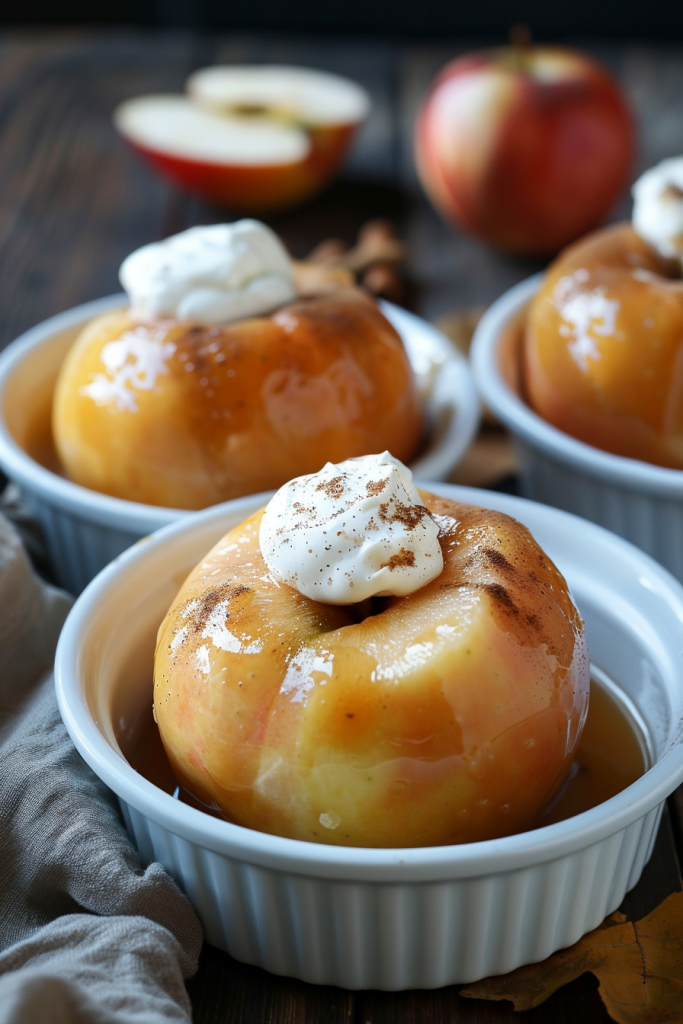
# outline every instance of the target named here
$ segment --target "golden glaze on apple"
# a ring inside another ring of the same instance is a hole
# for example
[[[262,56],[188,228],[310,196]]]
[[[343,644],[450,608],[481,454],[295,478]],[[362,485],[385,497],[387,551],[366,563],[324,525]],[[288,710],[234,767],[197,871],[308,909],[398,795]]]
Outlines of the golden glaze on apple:
[[[559,429],[608,452],[683,469],[683,281],[672,276],[675,271],[626,223],[595,232],[566,250],[549,268],[541,288],[530,307],[525,340],[525,383],[529,402],[538,413]]]
[[[277,487],[294,476],[318,471],[327,460],[338,461],[390,448],[405,462],[414,457],[421,441],[422,417],[412,371],[400,338],[372,300],[358,289],[342,288],[327,295],[295,302],[266,317],[250,319],[219,327],[192,326],[174,321],[141,324],[124,311],[104,315],[86,327],[67,357],[54,394],[53,427],[57,451],[71,479],[91,489],[147,504],[196,509],[245,494]]]
[[[260,511],[226,535],[188,577],[158,632],[153,703],[162,739],[177,778],[207,804],[214,803],[235,823],[285,837],[350,846],[405,847],[467,842],[510,834],[528,828],[564,779],[571,762],[587,710],[589,667],[581,622],[562,577],[522,525],[507,516],[422,493],[428,509],[441,516],[445,568],[439,578],[408,597],[381,599],[382,612],[320,604],[273,580],[261,556],[258,539]]]

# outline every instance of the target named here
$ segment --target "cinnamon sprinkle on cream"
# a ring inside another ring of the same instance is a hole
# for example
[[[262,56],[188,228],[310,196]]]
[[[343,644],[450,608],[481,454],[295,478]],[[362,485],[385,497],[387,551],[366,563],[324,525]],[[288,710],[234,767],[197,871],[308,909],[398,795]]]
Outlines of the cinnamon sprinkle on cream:
[[[409,470],[387,452],[350,460],[337,465],[328,463],[319,473],[294,479],[277,492],[264,511],[260,528],[261,552],[273,577],[297,589],[303,596],[330,604],[352,604],[373,596],[410,594],[438,576],[443,569],[443,554],[439,539],[440,527],[422,502]]]
[[[399,552],[393,555],[385,562],[381,563],[380,568],[387,568],[392,571],[403,568],[410,567],[414,567],[415,563],[415,556],[413,551],[408,550],[401,548]]]

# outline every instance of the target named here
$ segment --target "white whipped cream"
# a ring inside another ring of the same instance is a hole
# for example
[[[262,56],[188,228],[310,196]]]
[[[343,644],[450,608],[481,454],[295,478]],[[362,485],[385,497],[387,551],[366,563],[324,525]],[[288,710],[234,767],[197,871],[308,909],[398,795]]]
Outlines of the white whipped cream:
[[[632,224],[637,233],[648,242],[666,258],[676,258],[683,261],[683,156],[665,160],[644,173],[635,183],[632,190],[634,202]]]
[[[277,236],[265,225],[255,220],[245,219],[235,223],[195,227],[160,242],[147,245],[130,254],[120,267],[120,281],[129,297],[133,315],[142,318],[169,318],[214,325],[267,313],[295,297],[292,260]]]
[[[439,576],[444,566],[437,524],[423,504],[408,468],[386,452],[336,463],[327,463],[319,473],[298,477],[281,487],[266,507],[260,527],[260,549],[271,574],[311,599],[332,604],[350,604],[378,595],[408,595]]]

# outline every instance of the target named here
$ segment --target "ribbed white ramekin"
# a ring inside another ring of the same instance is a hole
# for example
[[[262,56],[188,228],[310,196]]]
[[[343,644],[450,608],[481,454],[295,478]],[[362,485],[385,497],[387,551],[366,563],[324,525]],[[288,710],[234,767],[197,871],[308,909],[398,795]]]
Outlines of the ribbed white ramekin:
[[[569,511],[604,526],[631,541],[666,566],[678,579],[683,580],[683,472],[608,453],[578,440],[554,427],[534,412],[524,401],[514,375],[519,366],[519,351],[524,309],[540,286],[542,275],[535,275],[509,290],[490,307],[478,325],[472,344],[471,356],[475,382],[484,401],[512,433],[519,459],[522,490],[530,498]]]
[[[256,495],[194,514],[124,554],[93,581],[74,606],[62,633],[56,659],[56,686],[63,719],[80,753],[119,798],[126,823],[145,863],[159,859],[185,890],[199,913],[208,940],[243,961],[311,982],[354,988],[400,989],[437,987],[506,972],[574,942],[619,905],[626,891],[635,885],[651,852],[665,797],[683,780],[681,631],[683,627],[683,588],[648,556],[614,535],[568,514],[504,495],[434,483],[430,488],[448,496],[497,508],[524,522],[565,574],[585,620],[592,660],[616,682],[642,719],[654,766],[638,781],[602,805],[560,823],[507,838],[458,846],[387,850],[335,847],[290,840],[252,831],[209,816],[160,791],[130,767],[119,750],[151,704],[153,646],[158,625],[186,573],[229,527],[238,523],[264,500]]]
[[[84,325],[95,316],[126,303],[125,295],[116,295],[81,305],[43,322],[20,337],[0,355],[0,466],[10,479],[18,483],[42,524],[57,583],[77,594],[111,559],[142,537],[186,514],[182,511],[121,500],[76,485],[29,453],[37,422],[48,417],[58,371],[69,348]],[[475,436],[479,421],[479,404],[468,363],[442,334],[418,317],[389,303],[382,303],[383,312],[401,334],[424,398],[431,430],[427,447],[411,467],[419,479],[447,479]]]

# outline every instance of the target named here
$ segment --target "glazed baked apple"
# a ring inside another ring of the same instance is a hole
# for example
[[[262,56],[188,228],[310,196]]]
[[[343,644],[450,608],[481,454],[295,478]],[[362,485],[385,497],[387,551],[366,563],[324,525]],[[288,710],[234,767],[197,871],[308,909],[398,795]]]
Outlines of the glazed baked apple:
[[[65,361],[56,388],[53,409],[53,431],[58,454],[71,480],[94,490],[148,504],[193,509],[277,486],[293,476],[318,470],[328,458],[339,460],[392,446],[404,460],[414,457],[422,441],[422,414],[412,370],[401,339],[371,299],[339,273],[293,265],[273,232],[253,221],[192,230],[134,254],[122,266],[122,280],[131,298],[131,308],[103,315],[84,328]]]
[[[644,199],[637,183],[633,225],[621,224],[600,230],[566,249],[550,267],[529,311],[524,350],[524,371],[527,396],[533,408],[557,428],[606,451],[670,467],[683,468],[683,284],[676,244],[683,254],[683,161],[670,161],[681,166],[679,190],[655,167],[655,195],[651,195],[651,176]]]
[[[179,780],[194,795],[240,825],[291,838],[349,846],[406,847],[468,842],[506,835],[529,828],[567,775],[588,707],[589,668],[582,623],[561,575],[522,525],[505,515],[416,491],[409,471],[387,453],[334,465],[284,486],[268,506],[228,533],[190,574],[160,628],[155,661],[154,710],[163,743]]]

